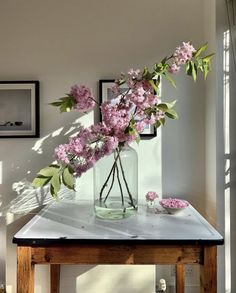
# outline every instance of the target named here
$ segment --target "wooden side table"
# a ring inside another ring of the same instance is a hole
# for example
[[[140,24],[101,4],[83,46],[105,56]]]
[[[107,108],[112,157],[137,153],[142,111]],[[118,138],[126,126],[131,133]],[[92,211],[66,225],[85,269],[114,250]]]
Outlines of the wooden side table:
[[[201,264],[201,293],[217,293],[217,245],[223,245],[223,237],[191,206],[178,215],[169,215],[163,212],[155,213],[148,213],[145,207],[140,207],[137,215],[123,220],[111,221],[106,221],[95,218],[93,214],[93,207],[91,203],[86,201],[75,202],[71,201],[56,202],[45,208],[21,229],[13,238],[13,242],[17,244],[17,293],[34,293],[34,268],[36,264],[49,264],[51,268],[51,293],[59,293],[60,273],[60,264],[176,264],[176,293],[184,293],[184,265],[189,264]]]

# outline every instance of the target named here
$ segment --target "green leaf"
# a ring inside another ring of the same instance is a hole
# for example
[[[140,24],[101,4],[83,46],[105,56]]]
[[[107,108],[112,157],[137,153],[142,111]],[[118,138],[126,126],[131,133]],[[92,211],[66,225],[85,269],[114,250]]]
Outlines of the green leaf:
[[[159,92],[159,90],[154,81],[155,80],[150,79],[152,80],[149,80],[149,82],[154,90],[154,92],[157,92],[155,93]]]
[[[203,65],[204,63],[202,59],[200,58],[198,59],[197,60],[197,68],[199,68],[203,73],[204,70]]]
[[[56,102],[49,103],[49,105],[55,106],[59,107],[57,106],[61,106],[62,102],[63,101],[54,101]]]
[[[216,53],[211,53],[213,54],[210,54],[202,58],[203,61],[209,62],[215,54]]]
[[[160,91],[159,87],[161,79],[161,78],[160,74],[156,74],[152,77],[153,83],[154,81],[155,88],[153,88],[154,90],[154,94],[159,95],[160,95]]]
[[[130,127],[128,133],[130,135],[132,135],[136,133],[136,131],[134,127]]]
[[[196,64],[192,61],[191,60],[192,72],[192,76],[194,81],[196,81],[197,77],[197,68]]]
[[[60,168],[60,166],[56,164],[52,164],[48,166],[51,167],[58,169]]]
[[[71,110],[72,109],[65,104],[62,104],[60,108],[60,111],[61,113],[66,112],[70,112]]]
[[[190,69],[191,66],[189,60],[186,64],[186,66],[185,70],[186,74],[190,75],[188,73]]]
[[[69,112],[73,109],[74,103],[71,98],[69,98],[65,101],[64,101],[60,108],[60,111],[63,112]]]
[[[174,107],[177,101],[178,100],[174,100],[174,101],[167,103],[165,103],[169,109]]]
[[[75,101],[73,96],[69,94],[68,95],[59,99],[59,101],[54,102],[50,103],[51,105],[60,107],[60,112],[68,112],[72,110],[75,104]]]
[[[169,118],[173,119],[177,119],[178,117],[177,113],[175,113],[177,112],[172,109],[168,109],[165,113],[165,115]]]
[[[187,75],[192,76],[192,70],[193,70],[192,66],[192,62],[190,61],[187,63],[186,70]]]
[[[165,124],[165,118],[162,118],[159,120],[162,126],[166,125]]]
[[[169,74],[165,73],[164,75],[168,81],[169,81],[172,86],[176,88],[176,86],[175,82]]]
[[[159,73],[162,71],[163,67],[163,64],[165,63],[160,62],[159,63],[155,63],[154,66],[154,72]]]
[[[57,194],[54,190],[54,188],[52,184],[50,184],[50,192],[53,197],[57,197]]]
[[[157,120],[154,126],[156,129],[160,127],[161,126],[161,122],[158,120]]]
[[[135,139],[137,144],[139,144],[141,139],[139,134],[137,133],[136,139]]]
[[[38,177],[34,178],[33,183],[32,181],[32,186],[37,188],[38,187],[42,187],[49,183],[49,182],[51,179],[51,177],[36,176]]]
[[[69,164],[67,167],[71,175],[72,174],[73,175],[74,174],[74,170]]]
[[[178,100],[175,100],[169,103],[161,103],[157,105],[157,108],[163,111],[164,112],[168,110],[169,109],[173,108],[177,101]]]
[[[152,78],[152,74],[147,67],[145,67],[143,72],[142,77],[146,79],[147,80],[153,79]]]
[[[208,63],[206,63],[203,65],[204,77],[206,79],[209,72],[210,68]]]
[[[69,167],[66,167],[63,172],[62,177],[63,184],[68,188],[74,190],[74,178],[70,172],[68,168]]]
[[[167,107],[166,103],[162,103],[157,105],[157,109],[158,109],[164,112],[168,109],[168,105]]]
[[[199,55],[200,57],[200,54],[206,50],[208,45],[207,43],[205,44],[196,51],[193,55],[193,56],[197,58]]]
[[[161,60],[161,64],[164,65],[165,65],[168,58],[167,56]]]
[[[51,177],[56,173],[58,173],[58,167],[60,166],[55,167],[51,165],[52,166],[49,166],[40,170],[38,174],[43,176],[46,177]]]
[[[50,190],[53,197],[54,196],[56,197],[58,192],[60,191],[61,186],[61,182],[60,177],[58,173],[55,173],[51,180]]]

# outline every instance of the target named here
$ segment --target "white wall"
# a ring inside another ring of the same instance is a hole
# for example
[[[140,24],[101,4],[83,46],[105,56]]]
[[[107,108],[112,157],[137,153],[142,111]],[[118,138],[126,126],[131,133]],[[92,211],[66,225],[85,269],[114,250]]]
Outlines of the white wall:
[[[215,64],[216,62],[214,57],[212,68],[212,72],[208,77],[208,81],[206,87],[206,94],[205,115],[206,119],[205,128],[205,142],[206,158],[205,163],[206,177],[206,181],[205,208],[208,219],[212,224],[215,224],[216,218],[216,68]],[[215,0],[205,1],[205,39],[211,51],[216,53],[216,13]]]
[[[41,139],[1,139],[0,148],[0,160],[2,164],[2,182],[0,189],[2,205],[6,207],[17,195],[12,189],[12,184],[25,178],[31,181],[38,169],[46,165],[51,161],[54,147],[66,140],[66,133],[72,124],[78,117],[77,113],[59,115],[57,109],[47,106],[49,102],[63,95],[71,85],[78,82],[92,87],[95,94],[98,92],[97,83],[99,79],[112,78],[131,67],[141,67],[151,65],[172,51],[181,41],[190,40],[198,47],[204,40],[204,24],[201,20],[203,0],[179,0],[177,5],[171,0],[122,1],[106,0],[97,1],[55,0],[47,1],[25,0],[2,1],[0,13],[0,32],[1,38],[0,55],[0,80],[13,80],[38,79],[41,83],[40,103],[41,107]],[[178,90],[171,88],[165,83],[163,87],[163,98],[178,99],[177,107],[180,117],[178,121],[169,121],[163,130],[162,149],[162,171],[160,156],[161,144],[159,138],[141,142],[139,149],[140,175],[140,190],[139,195],[142,199],[146,191],[153,189],[161,193],[161,184],[163,188],[163,194],[181,196],[193,203],[200,211],[204,213],[205,173],[205,136],[204,132],[205,118],[204,108],[205,84],[202,80],[195,84],[187,77],[180,74],[177,78]],[[91,198],[92,188],[88,189],[93,175],[89,172],[78,181],[78,196]],[[14,251],[15,247],[8,242],[8,283],[14,289],[15,258]],[[87,117],[83,116],[77,121],[89,125],[94,119],[92,111]],[[9,227],[10,240],[14,231],[19,228],[18,224],[14,227]],[[72,275],[77,273],[71,268],[64,268],[69,271]],[[119,286],[111,292],[120,292]]]

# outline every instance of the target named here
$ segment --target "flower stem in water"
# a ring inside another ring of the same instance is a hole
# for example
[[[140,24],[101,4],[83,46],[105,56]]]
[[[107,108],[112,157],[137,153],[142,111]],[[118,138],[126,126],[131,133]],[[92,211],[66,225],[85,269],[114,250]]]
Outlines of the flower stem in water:
[[[114,183],[115,175],[116,168],[114,166],[112,173],[112,180],[111,185],[106,196],[104,200],[104,204],[105,203],[109,195]],[[114,165],[117,166],[117,164]]]
[[[124,209],[124,198],[122,186],[120,181],[119,170],[117,164],[116,165],[117,177],[120,190],[121,194],[122,206]]]
[[[101,189],[100,194],[100,202],[102,199],[102,195],[105,188],[106,187],[111,175],[112,175],[113,169],[115,168],[118,157],[119,156],[116,156],[113,164],[108,176]],[[116,152],[119,154],[119,151]]]
[[[136,208],[133,201],[132,195],[129,189],[127,181],[125,177],[125,175],[123,167],[120,156],[120,154],[121,153],[117,152],[117,155],[119,159],[119,163],[121,168],[123,180],[124,180],[127,191],[131,202],[131,205],[135,208]]]

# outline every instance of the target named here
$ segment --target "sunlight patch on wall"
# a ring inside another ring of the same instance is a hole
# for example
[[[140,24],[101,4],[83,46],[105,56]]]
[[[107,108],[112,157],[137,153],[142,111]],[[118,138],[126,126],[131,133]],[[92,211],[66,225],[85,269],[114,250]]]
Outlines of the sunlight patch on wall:
[[[62,127],[52,132],[52,137],[54,137],[59,136],[64,128],[65,127]]]
[[[50,137],[51,134],[49,134],[44,137],[36,141],[36,142],[32,148],[32,150],[38,153],[38,154],[42,154],[42,146],[45,140],[49,137]]]
[[[155,271],[154,266],[150,265],[129,266],[115,265],[109,265],[103,266],[99,265],[91,269],[85,273],[81,275],[76,278],[76,292],[84,292],[88,293],[99,292],[108,293],[113,292],[131,292],[135,293],[146,292],[154,292],[155,284]],[[61,286],[62,291],[62,292],[66,291],[66,287]],[[127,287],[129,290],[127,291]]]
[[[72,127],[71,126],[67,132],[65,132],[64,136],[68,135],[69,134],[77,128],[73,126]]]

